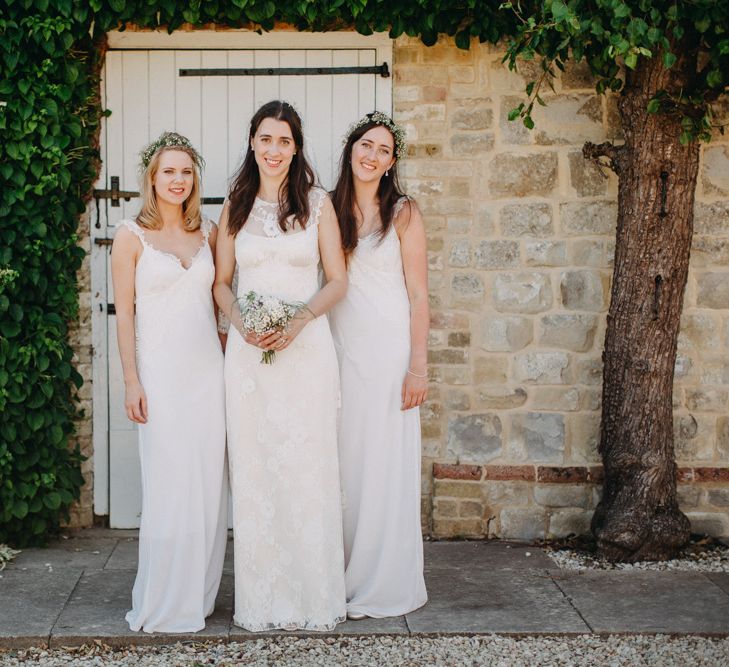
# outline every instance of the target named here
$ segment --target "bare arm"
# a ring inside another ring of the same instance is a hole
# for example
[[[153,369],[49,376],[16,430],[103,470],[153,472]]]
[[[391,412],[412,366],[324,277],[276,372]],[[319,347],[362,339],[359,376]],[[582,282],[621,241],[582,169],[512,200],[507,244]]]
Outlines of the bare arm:
[[[214,314],[218,331],[218,336],[223,350],[225,350],[227,339],[227,328],[222,330],[220,319],[222,313],[215,303],[214,294],[213,295],[213,306]],[[208,238],[208,242],[211,249],[212,255],[215,260],[218,231],[217,227],[213,222]]]
[[[136,266],[141,250],[140,242],[131,231],[122,226],[117,232],[112,248],[111,263],[116,315],[118,344],[125,386],[125,409],[130,420],[139,423],[145,423],[147,419],[147,399],[139,379],[136,362],[135,313],[134,307],[135,297],[135,276]]]
[[[215,245],[215,279],[213,287],[213,293],[215,301],[223,314],[230,318],[235,299],[232,289],[232,284],[235,267],[235,238],[228,233],[228,221],[229,205],[226,201],[219,222]]]
[[[421,213],[415,202],[410,201],[403,208],[395,222],[400,241],[404,275],[410,306],[410,327],[411,347],[409,368],[403,383],[402,400],[402,409],[408,409],[422,404],[427,397],[427,346],[430,316],[429,309],[427,275],[427,242],[424,224]]]

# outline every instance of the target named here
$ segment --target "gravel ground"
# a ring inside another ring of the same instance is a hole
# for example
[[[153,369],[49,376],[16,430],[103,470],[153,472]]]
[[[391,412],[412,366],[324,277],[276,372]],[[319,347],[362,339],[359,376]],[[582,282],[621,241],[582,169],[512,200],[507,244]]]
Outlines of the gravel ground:
[[[316,638],[275,637],[236,643],[201,643],[154,647],[136,647],[112,650],[100,644],[71,649],[0,651],[0,664],[9,667],[18,665],[67,666],[160,666],[243,665],[300,667],[345,665],[349,667],[370,666],[414,667],[419,666],[540,667],[717,667],[729,665],[729,640],[694,637],[671,638],[666,636],[627,636],[531,637],[519,639],[491,635],[479,637],[420,637]]]
[[[641,561],[634,563],[611,563],[605,560],[598,558],[588,550],[580,548],[576,549],[546,547],[545,552],[561,569],[570,570],[634,570],[724,572],[729,572],[729,547],[718,544],[704,544],[700,542],[694,542],[681,552],[680,557],[671,560],[656,562]]]

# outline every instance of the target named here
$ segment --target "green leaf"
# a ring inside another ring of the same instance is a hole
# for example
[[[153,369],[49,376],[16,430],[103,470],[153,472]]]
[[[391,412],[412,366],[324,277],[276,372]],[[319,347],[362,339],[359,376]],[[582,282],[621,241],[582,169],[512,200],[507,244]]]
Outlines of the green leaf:
[[[554,0],[551,5],[550,10],[555,19],[558,21],[565,18],[569,11],[565,3],[560,0]]]
[[[663,63],[665,68],[668,69],[672,67],[675,62],[676,62],[677,58],[674,54],[669,52],[665,52],[663,56]]]
[[[61,496],[56,492],[51,492],[43,497],[43,502],[46,507],[52,510],[56,510],[60,507],[61,503]]]
[[[638,54],[635,52],[630,52],[625,58],[625,64],[628,68],[633,69],[637,66]]]
[[[658,112],[660,108],[660,100],[656,99],[657,98],[652,98],[648,103],[647,107],[647,111],[650,115]]]
[[[28,513],[29,508],[27,502],[23,500],[16,500],[12,507],[11,511],[13,516],[18,519],[23,519]]]
[[[523,120],[523,123],[526,128],[530,130],[534,128],[534,124],[533,120],[530,115],[526,115]]]
[[[707,76],[707,85],[712,88],[724,88],[724,78],[722,73],[720,69],[716,68],[711,70],[710,70]]]

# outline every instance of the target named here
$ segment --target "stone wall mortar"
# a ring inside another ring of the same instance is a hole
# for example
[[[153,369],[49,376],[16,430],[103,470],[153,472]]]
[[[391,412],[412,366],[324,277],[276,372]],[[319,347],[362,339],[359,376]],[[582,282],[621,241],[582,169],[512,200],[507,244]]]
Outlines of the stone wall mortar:
[[[451,40],[443,38],[430,50],[411,37],[396,40],[394,58],[394,116],[405,127],[410,146],[408,160],[401,165],[405,185],[423,210],[428,234],[432,323],[430,342],[431,396],[422,410],[424,459],[439,464],[588,466],[598,464],[602,350],[610,291],[617,205],[617,178],[581,158],[583,142],[621,138],[614,99],[596,96],[589,72],[582,66],[571,66],[544,96],[549,106],[535,109],[536,130],[530,132],[505,117],[523,98],[524,86],[535,66],[526,62],[517,75],[502,65],[503,48],[473,43],[470,51],[458,51]],[[729,466],[729,138],[717,133],[715,141],[703,147],[696,205],[696,228],[679,345],[675,388],[676,449],[679,466]],[[477,495],[470,480],[435,480],[424,506],[433,508],[427,521],[436,537],[468,536],[533,537],[588,529],[595,496],[589,505],[546,508],[536,500],[541,485],[534,481],[480,481]],[[729,508],[710,503],[703,489],[686,507],[697,526],[720,526],[729,535]],[[468,483],[472,495],[458,496]],[[503,484],[510,491],[487,491]],[[729,116],[725,104],[718,117]],[[714,492],[714,503],[724,497]]]

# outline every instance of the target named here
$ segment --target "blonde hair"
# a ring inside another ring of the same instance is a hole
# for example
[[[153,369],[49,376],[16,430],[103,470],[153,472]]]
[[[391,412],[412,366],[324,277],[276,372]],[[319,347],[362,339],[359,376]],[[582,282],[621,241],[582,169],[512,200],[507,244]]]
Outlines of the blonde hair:
[[[194,149],[183,146],[160,147],[154,154],[141,174],[141,192],[142,206],[135,220],[141,227],[151,230],[157,230],[161,228],[163,223],[158,207],[153,182],[159,168],[159,164],[162,154],[168,151],[179,151],[189,155],[193,164],[193,185],[190,194],[182,205],[183,209],[184,227],[187,231],[196,231],[202,223],[201,204],[201,182],[198,164],[198,157]]]

